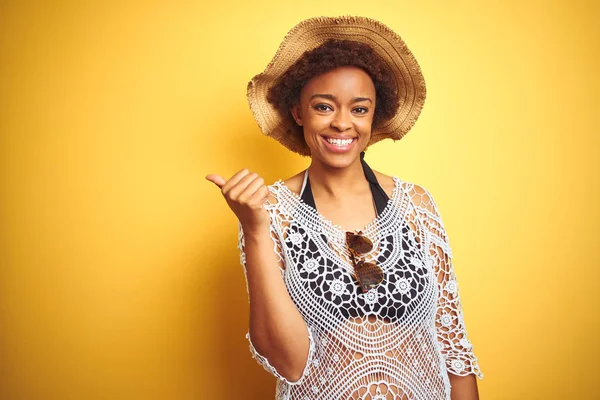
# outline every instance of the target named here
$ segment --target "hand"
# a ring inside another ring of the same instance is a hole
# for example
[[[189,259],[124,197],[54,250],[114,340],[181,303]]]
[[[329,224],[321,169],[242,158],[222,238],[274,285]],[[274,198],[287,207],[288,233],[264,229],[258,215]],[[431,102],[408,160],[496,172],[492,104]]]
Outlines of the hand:
[[[207,180],[212,182],[221,189],[223,195],[229,206],[239,219],[245,233],[252,231],[258,231],[270,226],[270,218],[268,212],[262,205],[268,198],[270,193],[268,188],[264,184],[264,179],[260,177],[257,173],[251,173],[246,169],[242,169],[227,180],[219,175],[215,174],[210,174],[206,176]]]

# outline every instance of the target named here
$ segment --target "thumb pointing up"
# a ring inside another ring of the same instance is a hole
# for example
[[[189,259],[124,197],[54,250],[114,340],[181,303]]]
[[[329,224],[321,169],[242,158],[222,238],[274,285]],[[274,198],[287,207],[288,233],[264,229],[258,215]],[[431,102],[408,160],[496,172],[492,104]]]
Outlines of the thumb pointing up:
[[[221,176],[217,174],[210,174],[205,177],[205,179],[214,183],[214,184],[220,188],[227,182],[226,179]]]

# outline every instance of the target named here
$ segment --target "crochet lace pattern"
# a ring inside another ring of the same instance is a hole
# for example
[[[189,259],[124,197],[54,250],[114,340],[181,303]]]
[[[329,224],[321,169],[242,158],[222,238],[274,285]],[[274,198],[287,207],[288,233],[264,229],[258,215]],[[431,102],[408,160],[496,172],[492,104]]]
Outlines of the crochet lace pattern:
[[[373,261],[384,270],[384,282],[363,294],[353,276],[353,268],[345,241],[345,230],[333,224],[304,202],[280,180],[268,187],[273,197],[266,206],[271,218],[270,230],[274,245],[273,249],[282,262],[281,273],[291,298],[305,320],[310,344],[308,358],[302,376],[296,381],[286,380],[254,347],[247,333],[251,354],[265,369],[278,378],[275,399],[280,400],[386,399],[419,400],[451,399],[448,372],[462,376],[473,373],[479,378],[483,378],[466,331],[449,241],[433,197],[421,186],[394,178],[395,187],[384,211],[361,231],[375,244],[373,251],[366,255],[367,261]],[[243,231],[239,225],[240,261],[246,273]]]

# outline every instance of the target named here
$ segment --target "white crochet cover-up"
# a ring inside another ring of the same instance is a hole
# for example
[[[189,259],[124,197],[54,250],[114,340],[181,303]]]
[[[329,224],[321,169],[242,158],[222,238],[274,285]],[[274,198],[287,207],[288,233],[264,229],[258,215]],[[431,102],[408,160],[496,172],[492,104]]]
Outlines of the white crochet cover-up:
[[[375,243],[373,251],[366,255],[367,261],[373,261],[384,270],[384,282],[363,295],[353,275],[353,268],[345,240],[345,231],[327,220],[312,207],[306,204],[280,180],[269,186],[273,198],[265,205],[271,217],[270,229],[275,251],[283,265],[281,272],[290,296],[305,321],[310,344],[307,362],[301,377],[296,381],[288,381],[254,348],[250,336],[246,334],[252,355],[265,369],[278,378],[275,399],[280,400],[327,400],[348,399],[381,400],[385,399],[420,400],[450,399],[450,384],[448,372],[462,376],[473,373],[479,378],[483,378],[466,331],[449,241],[435,202],[427,190],[418,185],[394,177],[395,185],[392,196],[381,214],[361,231]],[[239,225],[240,261],[246,273],[243,231]]]

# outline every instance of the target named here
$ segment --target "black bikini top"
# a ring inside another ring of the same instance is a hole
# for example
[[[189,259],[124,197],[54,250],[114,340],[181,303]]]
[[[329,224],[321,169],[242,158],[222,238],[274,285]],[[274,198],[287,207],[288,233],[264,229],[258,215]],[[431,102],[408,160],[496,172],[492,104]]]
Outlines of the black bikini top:
[[[387,237],[381,240],[379,244],[379,253],[376,257],[376,263],[381,266],[392,253],[394,246],[401,246],[404,251],[400,252],[398,260],[395,266],[385,271],[384,282],[375,290],[380,294],[376,303],[366,305],[364,295],[357,282],[346,282],[345,295],[341,296],[335,296],[328,301],[323,300],[323,304],[330,304],[339,309],[339,313],[345,318],[363,316],[365,309],[371,308],[370,314],[375,314],[385,319],[401,321],[405,314],[415,309],[415,305],[422,300],[427,280],[424,268],[412,264],[412,254],[408,239],[403,239],[399,242]],[[329,283],[323,281],[334,279],[341,280],[341,273],[336,270],[334,262],[324,258],[317,272],[320,276],[315,279],[309,279],[310,272],[303,270],[302,262],[298,263],[298,274],[306,279],[304,284],[307,291],[315,293],[316,297],[329,296],[322,291]],[[364,152],[361,152],[360,158],[366,178],[369,182],[374,205],[379,218],[388,204],[389,198],[377,180],[374,173],[364,160]],[[316,210],[316,206],[308,177],[307,171],[304,178],[304,182],[300,195],[303,202]],[[306,250],[310,253],[319,253],[319,248],[309,237]],[[399,283],[409,279],[412,283],[408,290],[397,290]],[[410,228],[404,223],[401,228],[402,238],[408,238]],[[302,229],[293,223],[290,227],[290,232],[297,233]],[[321,239],[328,243],[328,238],[321,233]],[[287,246],[294,247],[292,242]],[[354,292],[356,297],[349,296]]]

